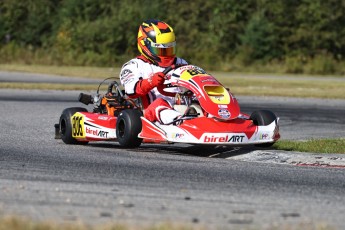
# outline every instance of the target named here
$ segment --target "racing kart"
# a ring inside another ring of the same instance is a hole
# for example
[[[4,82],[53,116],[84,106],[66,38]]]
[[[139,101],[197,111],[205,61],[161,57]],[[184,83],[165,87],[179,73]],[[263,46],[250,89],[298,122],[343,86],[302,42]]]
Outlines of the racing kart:
[[[182,143],[206,145],[227,145],[231,146],[246,145],[253,145],[265,147],[269,147],[280,138],[278,120],[274,113],[268,110],[261,110],[255,111],[250,115],[241,112],[238,102],[234,95],[215,78],[199,67],[192,65],[183,66],[171,66],[164,70],[166,80],[162,86],[157,88],[159,92],[174,99],[174,109],[181,112],[182,116],[171,124],[163,124],[147,120],[143,115],[145,112],[140,99],[130,99],[121,88],[117,81],[110,81],[106,94],[99,94],[101,84],[110,78],[104,80],[99,86],[95,95],[80,94],[78,100],[86,105],[93,104],[93,111],[89,112],[86,108],[78,107],[67,108],[62,111],[58,124],[55,124],[55,138],[60,139],[67,144],[86,144],[92,141],[117,141],[121,147],[134,148],[139,146],[143,143]]]

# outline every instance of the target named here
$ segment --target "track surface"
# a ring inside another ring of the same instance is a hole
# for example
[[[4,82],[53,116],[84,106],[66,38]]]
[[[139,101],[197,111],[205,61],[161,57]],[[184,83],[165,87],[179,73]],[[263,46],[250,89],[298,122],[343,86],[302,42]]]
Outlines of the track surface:
[[[345,201],[345,169],[333,168],[301,167],[283,164],[275,164],[237,160],[239,156],[248,155],[256,149],[244,148],[236,151],[231,148],[214,148],[210,149],[178,145],[151,145],[145,144],[135,150],[122,149],[115,143],[100,143],[83,146],[70,146],[63,144],[61,140],[54,140],[53,126],[64,108],[81,105],[73,101],[79,93],[74,92],[28,91],[4,90],[0,91],[0,100],[2,120],[0,124],[1,133],[0,150],[0,213],[7,214],[12,213],[31,217],[35,219],[71,222],[80,220],[91,224],[118,221],[138,225],[165,222],[184,223],[215,228],[239,229],[258,228],[264,229],[273,226],[311,226],[330,226],[336,229],[344,229]],[[261,105],[257,104],[255,98],[239,97],[240,103],[246,113],[263,106],[276,112],[281,119],[282,133],[284,139],[303,139],[309,137],[345,137],[343,101],[299,100],[277,98],[273,100],[260,97]]]

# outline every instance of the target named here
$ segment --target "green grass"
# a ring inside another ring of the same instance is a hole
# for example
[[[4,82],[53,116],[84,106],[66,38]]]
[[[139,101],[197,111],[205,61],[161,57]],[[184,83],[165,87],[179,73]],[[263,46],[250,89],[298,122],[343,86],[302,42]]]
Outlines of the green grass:
[[[19,83],[5,82],[0,82],[0,88],[17,89],[28,89],[49,90],[76,90],[83,91],[96,90],[99,84],[95,83],[96,84],[65,84],[45,83],[23,83],[17,84]],[[104,84],[101,88],[101,90],[106,90],[106,86]]]
[[[66,223],[63,224],[50,221],[39,222],[12,216],[13,217],[4,217],[0,218],[0,230],[203,230],[207,229],[207,228],[198,224],[178,224],[166,223],[147,225],[139,225],[119,224],[113,223],[93,225],[87,225],[80,222]],[[301,222],[301,223],[295,225],[285,224],[281,225],[271,224],[271,226],[263,227],[256,226],[250,227],[245,227],[240,229],[253,230],[260,230],[258,229],[267,230],[332,230],[336,229],[330,225],[326,223],[305,223]]]
[[[304,141],[295,141],[281,140],[277,142],[273,145],[273,148],[280,150],[293,151],[303,152],[322,153],[334,153],[345,154],[345,138],[340,138],[338,139],[315,139]]]
[[[38,73],[56,75],[75,77],[91,78],[98,79],[103,79],[114,76],[118,77],[120,68],[113,67],[115,68],[95,67],[73,66],[54,66],[32,65],[8,64],[0,64],[0,70],[7,71],[13,71],[33,73]]]
[[[196,224],[197,225],[185,224],[178,224],[166,223],[147,225],[140,225],[140,226],[128,224],[122,224],[112,223],[92,225],[87,225],[80,222],[62,223],[58,223],[51,221],[35,221],[18,217],[12,216],[0,218],[0,230],[190,230],[195,229],[200,230],[204,230],[205,228]]]
[[[273,78],[272,77],[266,78],[261,74],[260,76],[220,72],[214,72],[213,74],[221,83],[230,88],[232,92],[236,95],[267,96],[279,96],[290,97],[313,98],[345,99],[345,95],[344,91],[345,87],[345,81],[339,80],[341,77],[336,78],[320,77],[309,79],[304,78],[300,79],[277,76]],[[13,71],[20,71],[25,72],[49,74],[76,77],[81,77],[99,79],[104,79],[111,76],[118,77],[120,68],[79,67],[40,66],[22,65],[9,65],[2,64],[0,66],[0,70]],[[75,85],[70,84],[65,86],[62,84],[40,84],[24,83],[18,84],[16,83],[2,82],[0,88],[40,89],[74,90],[87,90],[94,89],[92,85],[75,84]]]
[[[299,79],[301,80],[292,79],[268,78],[237,77],[224,77],[217,79],[223,84],[229,87],[232,92],[239,95],[278,96],[292,97],[311,98],[345,99],[345,95],[344,91],[345,87],[345,81],[323,81],[322,79],[318,80],[312,79],[314,80]]]

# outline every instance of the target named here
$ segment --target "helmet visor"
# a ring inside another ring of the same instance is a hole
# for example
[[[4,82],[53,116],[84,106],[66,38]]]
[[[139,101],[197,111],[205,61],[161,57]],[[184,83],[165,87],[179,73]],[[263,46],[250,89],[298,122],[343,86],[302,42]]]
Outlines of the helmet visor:
[[[176,54],[176,42],[173,42],[164,44],[160,44],[151,42],[151,45],[150,50],[154,55],[159,56],[170,57],[174,57]]]

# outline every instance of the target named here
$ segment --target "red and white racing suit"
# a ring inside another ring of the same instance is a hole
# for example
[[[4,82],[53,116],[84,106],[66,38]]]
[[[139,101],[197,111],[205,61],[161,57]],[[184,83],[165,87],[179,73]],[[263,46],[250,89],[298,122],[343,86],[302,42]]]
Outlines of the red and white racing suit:
[[[174,98],[163,95],[158,91],[156,87],[152,88],[146,87],[147,86],[147,82],[151,80],[156,73],[164,71],[165,68],[153,64],[144,57],[142,56],[138,56],[124,64],[120,72],[120,80],[125,89],[126,94],[131,98],[141,98],[144,110],[144,117],[152,122],[158,121],[163,124],[167,124],[170,123],[179,116],[182,114],[172,108],[174,102]],[[187,64],[186,60],[176,57],[174,63],[175,65]],[[149,92],[147,89],[149,88]]]

